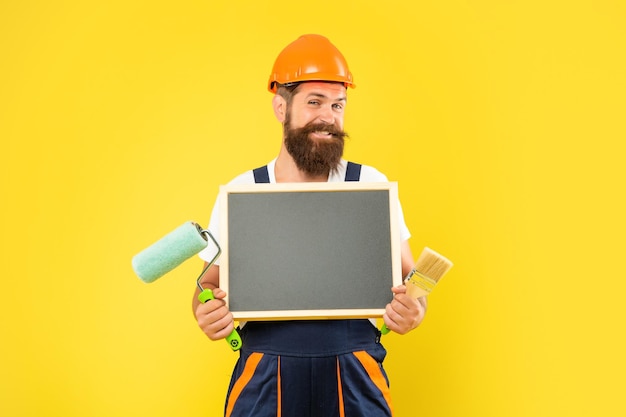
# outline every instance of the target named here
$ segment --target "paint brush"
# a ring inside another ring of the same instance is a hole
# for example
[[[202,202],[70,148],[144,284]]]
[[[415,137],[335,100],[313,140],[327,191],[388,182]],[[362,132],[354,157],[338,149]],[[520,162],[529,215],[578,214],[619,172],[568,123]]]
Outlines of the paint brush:
[[[416,299],[429,294],[442,277],[446,274],[453,265],[450,260],[431,249],[426,247],[419,256],[414,267],[404,280],[404,285],[407,287],[406,294]],[[388,334],[390,331],[385,324],[381,329],[381,334]]]

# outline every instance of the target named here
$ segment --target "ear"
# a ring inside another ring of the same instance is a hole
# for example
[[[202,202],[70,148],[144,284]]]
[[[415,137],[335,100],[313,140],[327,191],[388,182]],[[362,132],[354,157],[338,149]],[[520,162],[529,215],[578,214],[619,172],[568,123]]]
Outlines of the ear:
[[[272,104],[275,116],[280,123],[284,123],[286,117],[287,111],[287,103],[285,99],[277,94],[273,96]]]

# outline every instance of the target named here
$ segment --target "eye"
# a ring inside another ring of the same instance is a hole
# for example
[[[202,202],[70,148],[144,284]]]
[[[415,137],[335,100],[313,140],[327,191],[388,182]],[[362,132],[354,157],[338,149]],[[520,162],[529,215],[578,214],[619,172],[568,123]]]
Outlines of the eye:
[[[308,104],[313,105],[318,105],[320,104],[319,100],[309,100]]]
[[[343,105],[339,103],[335,103],[334,105],[333,103],[333,108],[336,110],[340,111],[343,110]]]

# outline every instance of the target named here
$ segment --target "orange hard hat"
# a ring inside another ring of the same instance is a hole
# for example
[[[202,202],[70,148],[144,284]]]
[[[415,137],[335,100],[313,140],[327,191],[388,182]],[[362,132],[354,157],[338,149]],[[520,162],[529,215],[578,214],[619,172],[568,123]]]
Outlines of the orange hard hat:
[[[346,60],[339,50],[324,36],[314,34],[302,35],[283,49],[275,61],[268,83],[268,91],[275,93],[277,89],[277,84],[287,84],[308,81],[330,81],[343,83],[347,87],[355,88],[352,75],[349,70]]]

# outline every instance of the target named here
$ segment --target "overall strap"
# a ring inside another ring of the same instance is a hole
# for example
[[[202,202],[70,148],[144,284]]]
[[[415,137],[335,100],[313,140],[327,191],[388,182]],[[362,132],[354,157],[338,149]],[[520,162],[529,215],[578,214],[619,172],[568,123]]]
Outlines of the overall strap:
[[[353,163],[348,161],[346,170],[345,181],[359,181],[360,177],[361,169],[361,164],[359,164]]]
[[[268,169],[266,164],[266,166],[260,167],[253,170],[253,172],[255,183],[268,183],[270,182]]]

